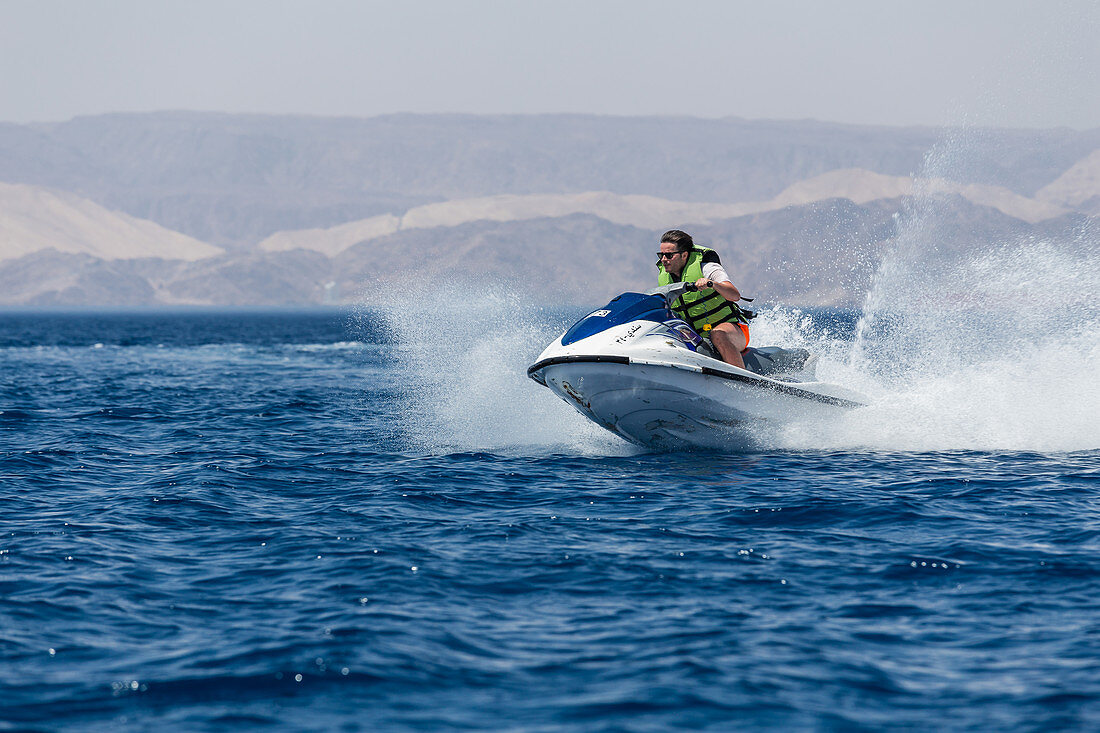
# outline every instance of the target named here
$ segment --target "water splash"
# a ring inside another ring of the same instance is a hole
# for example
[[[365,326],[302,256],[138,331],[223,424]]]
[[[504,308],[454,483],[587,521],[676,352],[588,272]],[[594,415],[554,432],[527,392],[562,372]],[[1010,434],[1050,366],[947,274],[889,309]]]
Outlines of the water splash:
[[[872,396],[872,405],[828,426],[793,426],[785,437],[787,447],[839,448],[854,447],[900,450],[947,450],[956,449],[1068,451],[1100,448],[1100,321],[1100,237],[1093,220],[1082,218],[1051,223],[1043,236],[1008,219],[994,236],[967,227],[967,208],[955,199],[920,190],[899,218],[897,235],[875,276],[844,365],[836,363],[839,345],[825,345],[822,375]],[[969,164],[967,135],[958,135],[932,151],[925,162],[925,177],[931,179]]]
[[[413,448],[434,453],[473,451],[563,453],[597,455],[626,455],[636,450],[591,422],[526,376],[526,369],[577,314],[531,304],[522,295],[505,287],[482,288],[470,283],[454,283],[427,296],[420,292],[411,300],[407,292],[390,289],[377,291],[365,306],[381,316],[394,335],[402,438]]]

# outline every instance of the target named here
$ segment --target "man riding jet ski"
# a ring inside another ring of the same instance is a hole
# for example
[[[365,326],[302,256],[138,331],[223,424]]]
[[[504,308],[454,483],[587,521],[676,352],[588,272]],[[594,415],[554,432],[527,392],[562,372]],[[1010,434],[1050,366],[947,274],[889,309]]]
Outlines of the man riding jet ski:
[[[747,314],[727,298],[741,296],[720,268],[716,255],[710,260],[710,250],[694,247],[689,236],[675,229],[661,238],[659,286],[648,294],[625,293],[578,321],[544,351],[527,372],[534,381],[545,385],[594,422],[636,444],[661,449],[692,447],[742,449],[760,446],[775,427],[794,420],[828,418],[864,404],[862,396],[838,386],[819,382],[814,375],[816,358],[803,349],[748,348]]]
[[[749,337],[748,320],[755,315],[738,307],[737,302],[743,299],[739,291],[731,282],[714,250],[695,246],[692,237],[684,231],[674,229],[664,233],[660,241],[660,250],[657,254],[658,285],[667,285],[678,282],[692,283],[699,291],[692,293],[686,293],[671,304],[673,311],[703,337],[709,340],[723,361],[744,369],[742,354],[748,347]]]

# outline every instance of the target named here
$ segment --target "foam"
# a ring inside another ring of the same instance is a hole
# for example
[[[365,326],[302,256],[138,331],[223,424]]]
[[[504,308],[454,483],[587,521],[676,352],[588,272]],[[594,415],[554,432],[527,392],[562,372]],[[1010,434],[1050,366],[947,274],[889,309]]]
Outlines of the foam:
[[[585,418],[549,391],[528,378],[525,371],[545,346],[560,334],[569,318],[540,307],[526,305],[523,296],[498,288],[488,289],[465,283],[456,283],[428,294],[418,292],[413,310],[407,291],[378,290],[366,305],[383,317],[401,345],[395,367],[402,381],[401,431],[410,448],[435,453],[485,451],[528,454],[532,452],[595,455],[627,455],[637,450]]]
[[[826,346],[819,375],[872,396],[872,404],[828,425],[795,425],[783,437],[786,448],[868,448],[890,450],[999,450],[1070,451],[1100,449],[1100,298],[1100,248],[1094,224],[1086,220],[1076,227],[1044,238],[1005,235],[990,242],[944,229],[943,201],[930,195],[918,198],[900,219],[894,245],[878,269],[844,364],[837,364],[838,345]],[[935,153],[930,167],[943,166],[946,153]]]

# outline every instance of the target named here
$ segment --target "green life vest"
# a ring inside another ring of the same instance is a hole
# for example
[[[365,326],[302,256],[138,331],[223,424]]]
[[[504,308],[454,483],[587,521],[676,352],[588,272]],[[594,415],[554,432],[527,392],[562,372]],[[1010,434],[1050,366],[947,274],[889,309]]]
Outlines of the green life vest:
[[[713,326],[724,322],[747,323],[749,318],[736,304],[727,300],[715,290],[709,289],[701,291],[685,293],[672,304],[672,310],[679,317],[691,325],[696,332],[709,339],[709,332]],[[679,279],[666,271],[663,264],[659,265],[658,285],[666,285],[676,282],[694,282],[704,277],[702,270],[703,255],[712,250],[696,246],[691,252]]]

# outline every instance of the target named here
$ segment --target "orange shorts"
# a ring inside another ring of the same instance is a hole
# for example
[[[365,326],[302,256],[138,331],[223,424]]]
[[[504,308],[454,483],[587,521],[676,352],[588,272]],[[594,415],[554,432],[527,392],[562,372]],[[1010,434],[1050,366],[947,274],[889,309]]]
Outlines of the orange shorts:
[[[747,349],[750,337],[748,325],[744,323],[736,323],[735,325],[739,326],[741,330],[745,337],[746,344],[744,349]],[[709,332],[710,328],[704,326],[704,330],[703,333],[706,338],[710,339]]]

